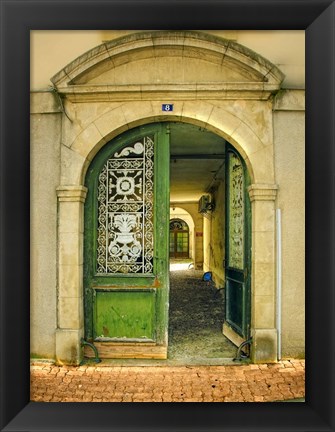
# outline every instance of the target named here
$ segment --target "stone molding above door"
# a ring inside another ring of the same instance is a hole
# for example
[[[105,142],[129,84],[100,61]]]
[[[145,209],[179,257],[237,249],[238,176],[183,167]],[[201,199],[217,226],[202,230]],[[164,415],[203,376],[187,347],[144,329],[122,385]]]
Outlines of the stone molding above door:
[[[50,79],[58,91],[65,93],[70,97],[86,99],[95,94],[95,98],[114,100],[120,96],[122,100],[136,93],[140,96],[144,93],[168,91],[175,95],[189,92],[204,93],[206,100],[211,93],[219,94],[223,97],[236,98],[239,92],[244,92],[244,97],[255,99],[254,92],[258,93],[257,98],[268,98],[271,92],[278,90],[284,78],[283,73],[269,61],[246,47],[230,40],[197,31],[146,31],[134,33],[111,41],[105,42],[77,58]]]

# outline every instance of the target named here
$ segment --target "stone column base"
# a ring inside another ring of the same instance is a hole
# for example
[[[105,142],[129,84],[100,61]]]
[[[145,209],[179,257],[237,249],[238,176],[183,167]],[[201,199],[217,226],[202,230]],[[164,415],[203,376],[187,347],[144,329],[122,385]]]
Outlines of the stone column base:
[[[60,365],[64,364],[71,365],[79,365],[83,358],[83,350],[81,347],[81,339],[85,333],[83,329],[76,330],[66,329],[57,329],[56,332],[56,363]]]
[[[253,329],[251,333],[253,339],[253,343],[251,345],[251,361],[254,363],[277,363],[277,329]]]

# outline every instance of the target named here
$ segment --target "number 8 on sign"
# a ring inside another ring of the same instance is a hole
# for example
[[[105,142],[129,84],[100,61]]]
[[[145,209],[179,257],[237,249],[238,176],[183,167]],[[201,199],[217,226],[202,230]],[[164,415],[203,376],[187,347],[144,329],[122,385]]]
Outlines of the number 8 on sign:
[[[173,111],[173,104],[162,104],[162,111]]]

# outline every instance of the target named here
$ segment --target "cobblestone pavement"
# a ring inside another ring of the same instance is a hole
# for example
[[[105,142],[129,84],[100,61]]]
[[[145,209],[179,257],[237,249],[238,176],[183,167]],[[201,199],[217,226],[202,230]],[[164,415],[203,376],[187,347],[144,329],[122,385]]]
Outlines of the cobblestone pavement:
[[[31,400],[38,402],[187,402],[269,402],[298,399],[305,397],[305,362],[301,360],[287,360],[275,364],[253,365],[240,364],[225,366],[179,366],[175,367],[167,366],[111,366],[103,363],[98,366],[86,365],[77,367],[65,366],[58,366],[48,363],[31,363]]]

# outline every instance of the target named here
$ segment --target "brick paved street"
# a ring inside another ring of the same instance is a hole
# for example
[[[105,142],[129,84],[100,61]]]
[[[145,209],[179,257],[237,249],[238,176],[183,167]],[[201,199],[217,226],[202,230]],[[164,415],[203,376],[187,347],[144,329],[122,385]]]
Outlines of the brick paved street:
[[[63,366],[57,366],[47,363],[31,363],[31,400],[41,402],[192,402],[267,402],[301,398],[305,397],[305,360],[291,360],[269,365],[250,365],[240,364],[224,366],[113,366],[103,363],[96,366],[86,365],[77,367]]]

